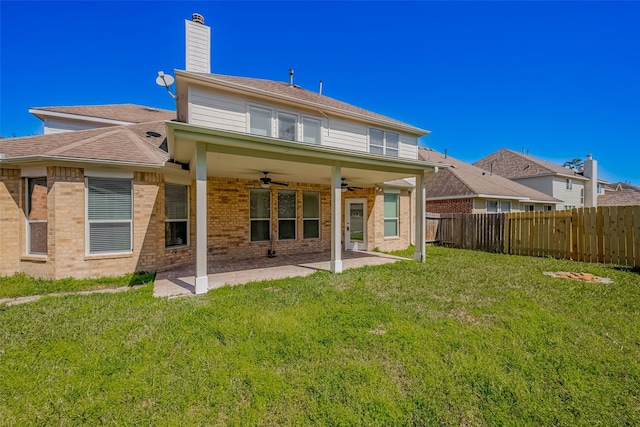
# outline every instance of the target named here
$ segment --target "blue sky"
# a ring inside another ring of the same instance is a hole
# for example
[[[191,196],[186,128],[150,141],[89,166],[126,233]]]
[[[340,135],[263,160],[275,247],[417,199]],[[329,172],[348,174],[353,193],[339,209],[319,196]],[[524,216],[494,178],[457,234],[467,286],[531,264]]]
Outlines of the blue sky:
[[[212,72],[287,81],[289,68],[295,69],[295,84],[317,91],[319,79],[324,81],[324,94],[432,131],[420,144],[471,162],[503,147],[529,151],[531,155],[559,163],[591,153],[599,162],[601,179],[630,182],[640,184],[640,2],[522,2],[360,2],[280,2],[96,1],[45,2],[0,0],[0,135],[7,137],[31,135],[41,131],[41,123],[27,112],[29,107],[118,103],[135,103],[173,110],[175,102],[154,82],[158,70],[184,69],[184,20],[198,11],[212,29]]]

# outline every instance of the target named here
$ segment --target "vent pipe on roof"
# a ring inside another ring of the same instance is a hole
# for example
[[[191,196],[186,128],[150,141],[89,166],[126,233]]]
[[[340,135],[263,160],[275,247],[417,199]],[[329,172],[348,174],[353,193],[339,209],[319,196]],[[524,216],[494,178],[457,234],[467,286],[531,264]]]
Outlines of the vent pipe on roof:
[[[289,86],[293,86],[294,76],[294,71],[293,69],[289,69]]]
[[[448,155],[448,149],[445,149],[444,152],[444,158],[446,159]]]
[[[322,95],[323,87],[323,82],[321,79],[319,82],[319,94]]]
[[[192,22],[193,22],[204,25],[204,17],[201,15],[197,13],[193,13],[192,16]]]

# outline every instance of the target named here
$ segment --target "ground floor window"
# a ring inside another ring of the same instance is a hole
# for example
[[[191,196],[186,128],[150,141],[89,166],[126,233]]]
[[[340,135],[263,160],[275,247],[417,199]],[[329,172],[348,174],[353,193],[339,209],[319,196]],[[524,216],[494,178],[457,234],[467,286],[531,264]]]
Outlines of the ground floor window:
[[[507,213],[511,212],[511,202],[507,201],[487,200],[486,203],[486,213]]]
[[[316,239],[320,237],[319,231],[320,231],[320,192],[313,192],[305,191],[303,194],[303,239]]]
[[[297,225],[296,216],[296,191],[278,191],[278,240],[296,240],[296,223]]]
[[[47,181],[46,177],[39,177],[35,178],[27,178],[26,183],[26,198],[25,203],[27,222],[27,254],[46,255],[48,242],[47,237],[48,232],[47,221],[48,210],[47,203]]]
[[[525,208],[525,212],[533,212],[535,210],[534,205],[530,205],[528,204],[524,206]]]
[[[250,192],[250,241],[266,241],[270,240],[271,218],[270,208],[271,194],[269,189],[252,189]]]
[[[399,236],[399,194],[392,194],[384,193],[384,237],[395,237]]]
[[[165,183],[165,246],[170,247],[175,246],[188,245],[188,237],[189,197],[188,186],[168,183]]]
[[[87,182],[87,217],[88,253],[93,254],[127,252],[132,251],[132,232],[133,212],[132,179],[100,178],[88,177]]]

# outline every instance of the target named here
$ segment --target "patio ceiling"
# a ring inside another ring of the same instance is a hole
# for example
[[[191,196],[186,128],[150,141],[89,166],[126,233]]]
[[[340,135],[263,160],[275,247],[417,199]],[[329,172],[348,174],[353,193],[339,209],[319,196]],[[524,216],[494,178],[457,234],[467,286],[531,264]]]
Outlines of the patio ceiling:
[[[306,183],[330,185],[331,167],[339,161],[342,167],[342,175],[351,186],[370,187],[385,182],[415,176],[416,174],[433,172],[435,166],[442,167],[441,164],[416,160],[394,158],[366,153],[307,144],[213,129],[167,121],[170,158],[182,163],[192,163],[197,142],[205,142],[207,152],[207,175],[212,176],[254,180],[258,183],[263,171],[268,171],[272,180],[290,183]]]

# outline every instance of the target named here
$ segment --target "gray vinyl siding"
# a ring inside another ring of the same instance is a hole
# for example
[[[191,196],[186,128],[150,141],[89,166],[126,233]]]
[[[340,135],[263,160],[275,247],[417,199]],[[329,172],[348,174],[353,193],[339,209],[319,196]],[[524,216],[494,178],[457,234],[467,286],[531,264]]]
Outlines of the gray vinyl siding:
[[[246,101],[240,98],[232,97],[214,93],[194,88],[190,88],[190,106],[189,123],[191,124],[216,128],[224,130],[240,132],[246,132],[247,127],[246,120]]]
[[[331,118],[329,121],[329,130],[324,132],[321,140],[321,144],[326,146],[368,152],[368,127],[364,125]]]
[[[369,152],[368,141],[369,128],[384,129],[376,126],[369,126],[359,122],[351,121],[302,112],[263,103],[250,101],[242,98],[217,93],[194,87],[189,87],[189,104],[188,123],[195,125],[204,126],[223,130],[246,133],[248,129],[248,116],[249,106],[271,109],[274,119],[279,111],[298,115],[297,134],[301,141],[303,117],[315,118],[321,122],[320,137],[320,145],[363,152]],[[400,134],[399,151],[399,158],[417,159],[417,138],[409,135]],[[275,135],[275,123],[271,133]]]

